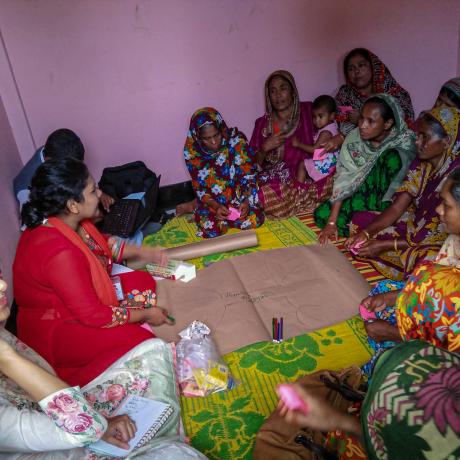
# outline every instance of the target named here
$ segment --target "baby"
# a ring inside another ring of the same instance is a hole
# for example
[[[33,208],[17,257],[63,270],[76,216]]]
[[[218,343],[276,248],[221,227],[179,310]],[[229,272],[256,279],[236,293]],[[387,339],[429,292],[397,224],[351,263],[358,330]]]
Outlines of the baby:
[[[294,137],[292,144],[295,148],[299,148],[312,156],[299,164],[297,176],[298,181],[304,183],[308,176],[316,182],[334,172],[336,166],[339,150],[329,153],[324,151],[320,146],[339,133],[338,126],[335,120],[337,108],[334,98],[328,95],[321,95],[314,100],[312,107],[312,116],[313,124],[316,129],[313,145],[307,145],[300,142]]]

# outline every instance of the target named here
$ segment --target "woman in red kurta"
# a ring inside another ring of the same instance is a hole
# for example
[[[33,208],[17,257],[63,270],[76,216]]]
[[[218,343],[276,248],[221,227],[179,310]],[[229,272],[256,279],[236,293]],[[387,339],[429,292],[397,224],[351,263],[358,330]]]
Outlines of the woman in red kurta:
[[[169,321],[166,312],[158,307],[131,309],[133,298],[119,302],[109,275],[111,264],[104,264],[103,260],[109,260],[112,254],[107,242],[90,221],[97,213],[100,193],[84,164],[73,159],[62,159],[57,162],[51,160],[44,163],[37,171],[32,182],[30,200],[22,209],[22,219],[28,228],[22,235],[18,245],[13,269],[15,297],[18,307],[18,337],[45,358],[54,368],[59,376],[73,385],[85,385],[128,351],[143,341],[154,337],[153,333],[140,326],[145,322],[158,326]],[[164,257],[159,249],[139,248],[126,245],[123,251],[123,258],[142,260],[160,260]],[[150,286],[140,293],[145,295],[144,307],[152,307],[155,285],[150,277]],[[146,274],[139,274],[139,280],[145,287],[147,283]]]

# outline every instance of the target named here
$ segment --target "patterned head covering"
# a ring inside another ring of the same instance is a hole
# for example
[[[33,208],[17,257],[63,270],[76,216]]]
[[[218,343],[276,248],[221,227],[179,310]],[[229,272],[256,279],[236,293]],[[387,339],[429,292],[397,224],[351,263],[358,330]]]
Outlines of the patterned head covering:
[[[449,144],[446,150],[443,154],[443,158],[439,162],[433,173],[437,176],[444,176],[449,169],[452,162],[457,158],[460,148],[460,132],[459,128],[460,118],[460,111],[453,107],[440,106],[429,111],[425,112],[435,119],[443,128],[446,133],[450,138]]]
[[[300,118],[300,106],[299,95],[293,75],[289,72],[285,70],[276,70],[267,79],[264,86],[265,98],[265,110],[268,121],[266,131],[264,135],[265,137],[269,137],[275,133],[275,128],[274,109],[270,97],[269,84],[275,77],[279,77],[287,81],[290,85],[292,89],[292,110],[288,121],[286,125],[279,130],[288,137],[292,136],[298,127]],[[283,158],[284,154],[284,144],[268,155],[266,159],[269,163],[275,164]]]
[[[460,359],[459,355],[419,340],[413,340],[399,345],[383,354],[377,362],[373,377],[361,409],[361,424],[363,428],[363,439],[368,459],[390,459],[397,460],[430,458],[431,454],[438,459],[458,458],[458,451],[460,431],[460,415],[458,402],[460,375]]]
[[[230,130],[227,126],[220,113],[215,109],[211,107],[204,107],[195,111],[191,117],[189,129],[185,146],[189,151],[192,157],[197,156],[215,156],[228,144],[228,140],[232,137],[233,133],[236,129]],[[222,135],[223,139],[219,151],[213,152],[208,150],[201,140],[200,131],[203,127],[214,126]]]
[[[370,61],[372,73],[372,92],[375,94],[379,94],[383,93],[391,95],[397,99],[405,115],[406,120],[414,120],[414,113],[409,93],[401,87],[392,75],[390,71],[380,59],[373,53],[366,49],[360,49],[360,54],[363,53],[367,54],[366,58]],[[348,95],[350,99],[355,101],[354,105],[350,102],[348,103],[355,108],[360,107],[366,97],[361,94],[359,90],[352,86],[348,79],[347,69],[344,67],[345,78],[350,94]],[[349,54],[353,53],[356,50],[352,50]]]
[[[411,162],[415,157],[415,134],[407,127],[402,110],[396,99],[387,94],[378,94],[373,96],[383,100],[390,106],[394,115],[395,122],[388,135],[377,148],[369,142],[362,139],[358,127],[352,130],[346,138],[340,152],[334,183],[332,202],[348,198],[356,191],[366,178],[382,153],[391,149],[397,149],[403,163],[401,169],[389,187],[383,199],[385,201],[389,200],[402,181]]]
[[[276,70],[267,79],[265,83],[265,107],[266,113],[270,118],[273,123],[273,119],[272,115],[274,110],[270,99],[269,84],[275,77],[279,77],[287,81],[290,85],[292,89],[292,97],[293,99],[291,115],[287,125],[283,130],[287,137],[289,137],[296,130],[300,116],[299,107],[299,95],[293,75],[289,72],[285,70]],[[273,134],[273,124],[270,122],[269,134]]]
[[[450,90],[456,97],[460,99],[460,77],[455,77],[444,83],[441,89],[441,91],[444,89]],[[460,107],[456,107],[459,108],[460,110]]]

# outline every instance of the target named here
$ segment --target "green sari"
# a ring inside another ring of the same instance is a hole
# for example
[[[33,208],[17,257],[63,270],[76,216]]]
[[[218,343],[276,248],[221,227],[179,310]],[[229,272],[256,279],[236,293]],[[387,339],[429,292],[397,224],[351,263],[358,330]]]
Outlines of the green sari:
[[[361,419],[365,448],[369,459],[413,460],[434,459],[460,459],[460,356],[456,354],[422,341],[410,341],[401,344],[383,354],[377,362],[372,381],[361,409]]]
[[[396,99],[386,93],[372,96],[381,99],[389,105],[392,110],[395,122],[389,133],[379,146],[373,146],[371,142],[361,139],[359,128],[355,128],[346,138],[339,155],[331,202],[322,203],[315,211],[315,222],[322,229],[330,219],[331,204],[337,201],[343,201],[337,221],[339,236],[349,236],[349,227],[354,211],[374,211],[381,212],[389,206],[393,194],[401,184],[408,168],[416,153],[414,132],[409,129],[405,123],[403,113]]]

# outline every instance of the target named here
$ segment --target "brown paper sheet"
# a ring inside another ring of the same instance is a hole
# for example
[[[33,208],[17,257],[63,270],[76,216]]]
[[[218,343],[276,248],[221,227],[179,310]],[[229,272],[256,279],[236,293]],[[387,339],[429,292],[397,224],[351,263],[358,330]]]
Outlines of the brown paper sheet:
[[[251,247],[258,245],[258,240],[255,231],[251,230],[246,230],[237,233],[205,240],[185,245],[167,249],[167,254],[169,258],[177,260],[187,260],[208,255]]]
[[[359,302],[368,294],[369,285],[359,273],[335,246],[310,245],[264,251],[244,255],[221,261],[197,273],[197,278],[187,284],[166,280],[158,282],[158,303],[177,319],[174,326],[165,325],[154,329],[157,336],[165,340],[177,342],[179,338],[177,334],[194,320],[201,320],[209,326],[222,355],[246,345],[261,341],[271,340],[272,317],[283,317],[285,339],[343,321],[357,314]]]

